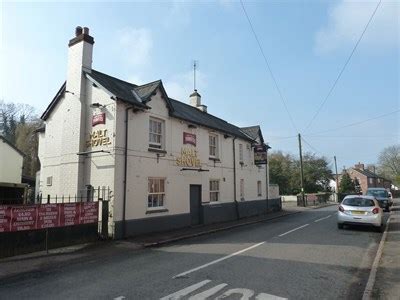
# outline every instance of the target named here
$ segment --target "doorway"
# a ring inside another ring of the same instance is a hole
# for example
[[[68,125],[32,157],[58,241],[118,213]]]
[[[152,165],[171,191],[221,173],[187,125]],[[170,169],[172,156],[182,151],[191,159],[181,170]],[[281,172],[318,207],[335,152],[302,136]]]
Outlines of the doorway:
[[[191,225],[198,225],[202,223],[201,214],[201,185],[190,185],[190,207]]]

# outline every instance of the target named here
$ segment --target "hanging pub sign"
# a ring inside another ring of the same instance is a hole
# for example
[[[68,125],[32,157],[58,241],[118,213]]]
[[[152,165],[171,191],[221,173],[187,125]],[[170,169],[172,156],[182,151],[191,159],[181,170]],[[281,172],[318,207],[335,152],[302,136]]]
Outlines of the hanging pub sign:
[[[103,145],[107,145],[111,144],[110,136],[109,138],[108,135],[108,130],[104,129],[102,130],[97,130],[92,132],[89,137],[89,141],[85,142],[87,143],[87,147],[95,147]]]
[[[195,134],[187,133],[188,132],[183,132],[183,144],[190,144],[194,146],[196,146],[196,136]]]
[[[199,158],[197,156],[197,150],[196,150],[189,148],[182,148],[181,151],[181,156],[176,159],[176,162],[178,166],[187,167],[201,167],[201,163]]]
[[[101,114],[96,114],[92,116],[92,127],[93,127],[99,124],[105,124],[106,120],[105,113],[99,113]]]
[[[267,164],[267,150],[266,145],[262,145],[262,144],[260,145],[255,145],[254,150],[254,162],[256,165]]]

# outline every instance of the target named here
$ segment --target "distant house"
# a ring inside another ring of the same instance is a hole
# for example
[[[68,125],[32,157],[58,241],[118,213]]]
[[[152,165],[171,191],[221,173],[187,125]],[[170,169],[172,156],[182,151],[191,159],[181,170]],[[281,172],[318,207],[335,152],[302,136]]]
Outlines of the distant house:
[[[24,154],[20,150],[4,137],[5,136],[0,135],[0,200],[0,204],[21,204],[25,201],[26,197],[26,184],[21,184],[22,176],[23,160]]]
[[[24,154],[20,150],[4,137],[5,136],[0,135],[0,182],[15,183],[21,183],[22,175],[23,160]]]
[[[373,171],[366,168],[363,163],[358,163],[353,167],[348,169],[347,171],[350,176],[353,180],[358,180],[360,187],[362,193],[365,194],[368,188],[374,188],[378,187],[385,188],[389,190],[391,187],[391,181],[384,178],[378,175]]]

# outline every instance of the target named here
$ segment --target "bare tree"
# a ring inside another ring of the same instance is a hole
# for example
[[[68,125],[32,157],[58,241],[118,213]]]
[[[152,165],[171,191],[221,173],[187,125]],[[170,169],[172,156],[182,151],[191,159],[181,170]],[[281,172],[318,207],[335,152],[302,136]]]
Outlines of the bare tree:
[[[385,148],[379,155],[378,164],[378,171],[380,175],[391,180],[396,183],[400,185],[400,145],[394,145]]]

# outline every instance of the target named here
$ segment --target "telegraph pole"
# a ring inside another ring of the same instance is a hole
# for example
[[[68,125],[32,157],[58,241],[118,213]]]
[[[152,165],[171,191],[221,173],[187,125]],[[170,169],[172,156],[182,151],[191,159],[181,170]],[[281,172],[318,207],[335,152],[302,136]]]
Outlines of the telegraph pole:
[[[336,192],[337,202],[339,202],[339,181],[338,177],[337,164],[336,156],[334,156],[335,169],[336,175]]]
[[[301,186],[301,193],[303,205],[305,207],[306,205],[305,201],[304,188],[304,183],[303,166],[302,148],[301,143],[301,135],[299,132],[298,136],[299,148],[300,164],[300,168]]]

